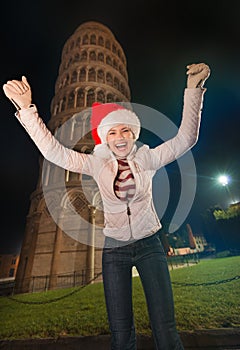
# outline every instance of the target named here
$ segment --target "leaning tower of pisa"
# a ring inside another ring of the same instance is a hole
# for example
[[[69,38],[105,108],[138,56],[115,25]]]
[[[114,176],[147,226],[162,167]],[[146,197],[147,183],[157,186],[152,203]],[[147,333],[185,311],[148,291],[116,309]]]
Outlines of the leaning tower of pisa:
[[[25,236],[22,247],[19,266],[16,279],[16,292],[30,292],[76,285],[88,282],[101,270],[101,244],[95,245],[92,239],[93,235],[101,241],[102,238],[103,214],[101,210],[101,199],[94,180],[81,174],[73,173],[61,169],[40,157],[40,172],[36,190],[32,193],[30,207],[26,222]],[[90,130],[90,119],[92,103],[96,101],[104,103],[113,102],[130,102],[130,94],[125,55],[120,45],[110,30],[105,26],[96,22],[86,22],[79,26],[66,42],[63,48],[59,72],[55,86],[55,93],[51,105],[51,118],[48,124],[48,128],[61,142],[79,152],[90,153],[94,147]],[[65,226],[59,224],[58,219],[65,222]],[[60,213],[57,219],[51,213]],[[76,214],[81,219],[76,221]],[[74,211],[75,217],[71,216]]]

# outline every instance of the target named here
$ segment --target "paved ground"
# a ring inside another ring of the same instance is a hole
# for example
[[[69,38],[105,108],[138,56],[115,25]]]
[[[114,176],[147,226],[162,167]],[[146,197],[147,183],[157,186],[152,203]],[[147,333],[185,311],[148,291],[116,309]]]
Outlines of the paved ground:
[[[110,339],[108,335],[101,335],[103,336],[91,337],[77,337],[53,339],[26,340],[10,341],[0,341],[0,349],[9,350],[106,350],[110,349]],[[186,332],[181,332],[180,335],[184,344],[185,350],[225,350],[236,349],[240,350],[240,329],[223,329],[219,330],[205,330],[192,333]],[[153,342],[151,338],[143,336],[138,336],[138,350],[154,350]]]

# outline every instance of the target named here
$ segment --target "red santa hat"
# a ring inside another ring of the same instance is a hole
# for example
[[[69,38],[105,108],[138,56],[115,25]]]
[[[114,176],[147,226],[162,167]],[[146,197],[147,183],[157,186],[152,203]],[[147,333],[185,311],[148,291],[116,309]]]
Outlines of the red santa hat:
[[[98,102],[94,102],[92,106],[91,124],[92,136],[96,144],[106,143],[106,139],[108,131],[113,127],[117,125],[122,124],[126,125],[131,128],[134,135],[135,139],[138,139],[140,131],[140,123],[139,119],[135,113],[127,109],[122,106],[115,103],[107,103],[103,104]]]

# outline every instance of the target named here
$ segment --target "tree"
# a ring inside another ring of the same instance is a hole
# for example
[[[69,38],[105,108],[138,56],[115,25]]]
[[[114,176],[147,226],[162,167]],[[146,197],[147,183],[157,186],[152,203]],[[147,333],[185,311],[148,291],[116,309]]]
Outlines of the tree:
[[[240,249],[240,203],[236,203],[238,204],[231,205],[228,209],[224,210],[220,208],[210,208],[207,213],[204,217],[207,241],[213,243],[215,246],[217,251],[230,250],[234,250],[239,251]]]
[[[238,204],[230,205],[230,207],[226,209],[228,210],[219,210],[219,209],[214,211],[213,213],[216,220],[236,218],[234,217],[240,217],[240,203],[236,203]]]
[[[219,226],[214,215],[214,211],[218,210],[222,210],[220,206],[216,205],[216,206],[208,208],[205,212],[201,214],[201,224],[204,235],[208,243],[218,251],[222,251],[227,249],[225,243],[225,242],[220,231]]]

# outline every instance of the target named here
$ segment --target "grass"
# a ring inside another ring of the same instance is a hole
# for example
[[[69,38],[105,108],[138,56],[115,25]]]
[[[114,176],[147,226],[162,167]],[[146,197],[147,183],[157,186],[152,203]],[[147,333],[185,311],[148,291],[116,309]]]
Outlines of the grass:
[[[86,286],[83,290],[73,288],[30,294],[18,295],[13,297],[20,301],[37,302],[41,304],[25,304],[14,301],[6,297],[0,297],[0,339],[17,339],[68,336],[81,336],[105,334],[109,333],[102,283]],[[199,286],[177,286],[173,282],[186,283],[206,283],[231,278],[239,274],[240,257],[229,257],[225,258],[202,261],[196,265],[171,271],[175,304],[176,317],[178,330],[193,331],[197,329],[213,329],[227,327],[240,327],[240,300],[239,296],[240,284],[240,279],[228,283]],[[151,334],[145,300],[140,279],[136,276],[133,280],[133,293],[135,321],[138,334]],[[68,294],[73,291],[72,295],[55,302],[44,303]]]
[[[207,329],[236,327],[240,327],[240,301],[239,297],[240,285],[240,279],[228,283],[216,284],[202,286],[186,287],[181,287],[173,286],[176,312],[178,328],[182,330]],[[225,280],[240,275],[240,257],[231,257],[200,262],[199,265],[172,271],[172,281],[176,281],[190,283],[194,282],[199,283],[211,282]]]

